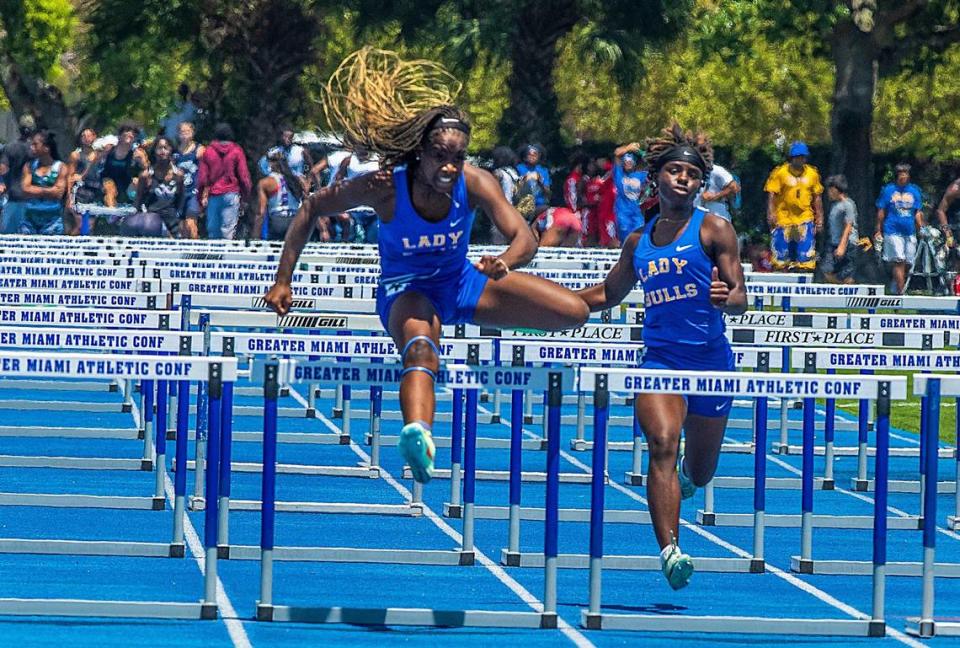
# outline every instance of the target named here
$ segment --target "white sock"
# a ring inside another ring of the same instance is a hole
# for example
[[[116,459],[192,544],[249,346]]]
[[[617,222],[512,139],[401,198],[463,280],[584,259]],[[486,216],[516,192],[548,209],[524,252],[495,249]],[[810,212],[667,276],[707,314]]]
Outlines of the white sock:
[[[669,544],[661,550],[660,554],[660,558],[662,563],[666,561],[666,560],[673,551],[675,544]]]

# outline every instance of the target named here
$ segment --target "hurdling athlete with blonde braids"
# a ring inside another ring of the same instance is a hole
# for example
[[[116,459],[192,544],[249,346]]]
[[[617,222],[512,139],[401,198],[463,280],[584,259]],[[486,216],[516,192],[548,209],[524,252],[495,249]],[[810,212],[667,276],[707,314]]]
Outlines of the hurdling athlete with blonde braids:
[[[378,154],[382,169],[328,186],[305,200],[289,228],[275,281],[265,300],[280,316],[287,313],[293,301],[290,286],[294,266],[318,218],[367,204],[378,213],[381,272],[376,311],[400,351],[404,367],[400,385],[400,399],[404,422],[398,446],[418,482],[428,482],[433,472],[435,448],[431,435],[435,406],[434,383],[440,363],[439,342],[442,325],[467,322],[502,328],[529,327],[559,331],[581,325],[588,317],[587,305],[571,291],[541,278],[511,271],[530,262],[538,247],[524,219],[505,198],[495,177],[465,162],[471,129],[466,117],[453,103],[460,86],[440,65],[427,61],[403,61],[393,52],[364,48],[346,58],[327,84],[323,105],[331,127],[342,134],[346,147]],[[475,265],[466,257],[475,206],[483,208],[510,244],[500,256],[483,256]]]

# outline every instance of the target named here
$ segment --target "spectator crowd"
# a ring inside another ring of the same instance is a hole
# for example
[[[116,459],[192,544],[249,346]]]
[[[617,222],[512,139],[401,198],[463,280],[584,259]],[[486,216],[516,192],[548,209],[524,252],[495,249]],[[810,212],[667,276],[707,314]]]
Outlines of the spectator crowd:
[[[181,100],[149,138],[133,122],[120,123],[114,134],[102,137],[90,127],[82,130],[68,155],[51,131],[38,129],[31,116],[19,119],[20,139],[5,145],[0,160],[0,232],[32,234],[92,233],[193,238],[283,238],[304,197],[329,185],[378,168],[378,160],[362,151],[339,151],[334,140],[324,141],[309,133],[299,137],[291,126],[278,128],[276,144],[256,158],[237,144],[229,124],[216,124],[209,144],[198,143],[194,123],[199,114],[185,86],[180,87]],[[740,232],[744,256],[760,271],[820,271],[827,281],[850,284],[872,248],[891,276],[891,289],[902,294],[915,273],[932,274],[958,264],[955,242],[960,235],[960,177],[949,186],[929,219],[924,217],[924,194],[911,180],[909,164],[897,165],[894,181],[884,186],[876,201],[876,229],[872,240],[859,231],[857,209],[842,175],[829,176],[823,183],[805,142],[792,143],[785,162],[772,170],[764,185],[769,240],[762,249],[745,241],[758,239],[757,232]],[[619,248],[627,236],[658,213],[658,194],[645,169],[643,146],[634,141],[597,157],[578,152],[569,161],[563,182],[555,182],[541,146],[529,143],[518,150],[503,146],[494,149],[489,167],[507,198],[525,218],[542,246]],[[314,236],[318,241],[377,242],[378,216],[369,206],[320,218]],[[729,220],[740,209],[741,179],[716,162],[697,197],[697,205]],[[482,225],[478,236],[503,243],[500,233]],[[919,257],[932,260],[940,268],[916,268]],[[255,160],[252,179],[247,160]]]

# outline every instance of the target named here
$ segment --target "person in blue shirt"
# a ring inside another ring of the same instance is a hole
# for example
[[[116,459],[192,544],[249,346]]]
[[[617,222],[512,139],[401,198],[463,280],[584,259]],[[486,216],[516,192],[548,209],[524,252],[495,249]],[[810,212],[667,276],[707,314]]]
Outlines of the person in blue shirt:
[[[494,175],[465,162],[471,129],[464,114],[452,103],[454,92],[436,82],[450,77],[437,64],[403,61],[395,54],[365,47],[347,58],[328,83],[324,97],[326,114],[338,117],[331,126],[343,133],[346,146],[377,154],[382,168],[337,183],[305,198],[288,230],[274,285],[264,299],[282,317],[292,305],[291,279],[296,262],[319,217],[343,212],[359,205],[370,205],[379,217],[380,283],[377,290],[377,313],[397,346],[404,366],[400,383],[400,400],[404,423],[398,446],[418,482],[428,482],[433,472],[435,448],[431,435],[435,406],[434,383],[440,364],[439,344],[442,325],[469,322],[499,328],[533,328],[560,330],[578,327],[588,318],[587,304],[570,290],[536,276],[511,271],[530,262],[538,246],[524,219],[506,199]],[[510,243],[499,256],[485,255],[474,263],[466,257],[475,207],[483,208]],[[421,78],[435,80],[430,104],[418,103],[408,87],[396,87],[398,69],[424,68]]]
[[[916,233],[923,225],[923,198],[921,190],[911,180],[909,164],[902,163],[895,166],[895,181],[884,186],[876,202],[877,220],[875,239],[882,244],[882,258],[890,267],[896,294],[903,294],[905,287],[908,268],[913,265],[917,247]]]
[[[536,144],[528,144],[523,149],[523,162],[516,167],[521,180],[527,184],[530,193],[534,196],[535,204],[537,208],[549,206],[551,191],[551,182],[548,169],[540,163],[543,156],[541,147]]]
[[[624,241],[635,230],[643,226],[644,222],[644,217],[641,205],[647,186],[648,172],[638,168],[638,158],[642,153],[641,146],[637,143],[631,143],[615,149],[615,160],[613,171],[613,176],[616,192],[614,208],[619,241]]]
[[[660,213],[626,238],[620,258],[602,283],[578,292],[592,311],[606,310],[620,304],[639,281],[644,291],[645,318],[642,334],[645,349],[641,369],[688,370],[714,373],[735,370],[733,355],[725,334],[724,314],[737,315],[746,311],[746,293],[736,233],[730,222],[693,204],[712,166],[712,148],[704,135],[686,133],[675,122],[659,139],[648,141],[645,163],[660,193]],[[710,481],[716,469],[732,399],[722,396],[640,393],[635,400],[635,416],[647,439],[649,450],[648,499],[656,538],[660,547],[662,571],[673,590],[687,586],[693,571],[693,560],[678,547],[680,503]],[[685,442],[681,445],[681,429],[685,431]]]

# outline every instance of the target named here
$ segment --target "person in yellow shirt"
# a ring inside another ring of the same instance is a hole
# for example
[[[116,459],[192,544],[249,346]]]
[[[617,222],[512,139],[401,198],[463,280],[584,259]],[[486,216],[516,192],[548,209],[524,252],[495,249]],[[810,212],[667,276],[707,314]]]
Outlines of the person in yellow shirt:
[[[768,195],[767,217],[771,232],[772,263],[775,270],[783,270],[809,272],[814,270],[816,261],[815,235],[823,228],[823,208],[822,197],[823,189],[817,169],[805,163],[810,151],[804,142],[796,141],[789,148],[788,162],[773,169],[765,184],[764,190]]]

